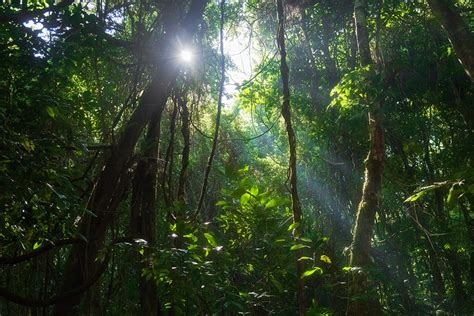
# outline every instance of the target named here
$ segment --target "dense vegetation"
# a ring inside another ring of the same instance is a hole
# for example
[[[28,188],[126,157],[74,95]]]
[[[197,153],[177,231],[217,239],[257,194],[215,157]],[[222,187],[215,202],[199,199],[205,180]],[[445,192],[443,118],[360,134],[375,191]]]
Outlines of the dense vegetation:
[[[474,315],[474,137],[474,8],[470,0],[337,0],[217,0],[106,0],[86,1],[58,0],[0,0],[0,315],[271,315]]]

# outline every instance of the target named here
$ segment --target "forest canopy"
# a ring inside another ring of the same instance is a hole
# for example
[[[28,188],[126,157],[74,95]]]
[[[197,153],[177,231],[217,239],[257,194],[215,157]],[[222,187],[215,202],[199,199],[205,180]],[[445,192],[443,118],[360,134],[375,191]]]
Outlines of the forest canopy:
[[[474,315],[474,108],[474,5],[468,0],[72,0],[0,0],[0,315]]]

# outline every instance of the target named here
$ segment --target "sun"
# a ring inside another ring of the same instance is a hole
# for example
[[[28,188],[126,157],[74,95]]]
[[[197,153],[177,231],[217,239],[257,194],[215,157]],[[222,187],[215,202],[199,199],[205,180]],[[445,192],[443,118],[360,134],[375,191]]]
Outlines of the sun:
[[[188,63],[192,61],[193,59],[193,54],[190,50],[186,49],[182,49],[184,50],[181,50],[180,54],[179,58],[180,56],[181,61]]]

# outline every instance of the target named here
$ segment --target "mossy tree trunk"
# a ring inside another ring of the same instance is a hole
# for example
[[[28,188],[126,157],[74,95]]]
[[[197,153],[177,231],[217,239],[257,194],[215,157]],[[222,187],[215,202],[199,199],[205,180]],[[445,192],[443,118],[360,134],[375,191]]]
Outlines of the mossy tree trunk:
[[[375,96],[368,96],[369,102],[368,126],[369,130],[369,151],[365,163],[364,182],[361,201],[358,206],[355,224],[353,231],[353,238],[350,259],[350,265],[352,269],[352,276],[350,287],[350,298],[346,315],[377,315],[381,313],[379,303],[374,288],[368,276],[369,271],[372,264],[370,253],[375,216],[379,209],[384,163],[384,139],[382,125],[382,115],[380,102],[376,100]],[[370,51],[367,24],[367,9],[365,0],[355,0],[354,13],[357,41],[361,67],[367,67],[373,64]]]

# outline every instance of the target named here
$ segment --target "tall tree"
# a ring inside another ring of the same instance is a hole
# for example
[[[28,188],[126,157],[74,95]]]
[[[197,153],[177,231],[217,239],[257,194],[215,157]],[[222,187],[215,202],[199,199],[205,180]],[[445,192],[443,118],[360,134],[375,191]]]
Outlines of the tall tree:
[[[131,233],[134,238],[139,238],[145,240],[146,244],[143,259],[144,264],[138,265],[141,309],[144,315],[155,315],[159,314],[156,283],[154,280],[144,277],[142,273],[142,269],[146,268],[156,245],[156,207],[158,176],[160,134],[161,120],[163,110],[167,100],[165,99],[159,109],[149,123],[146,137],[145,138],[145,149],[143,153],[143,157],[138,162],[134,178],[133,192],[132,196]]]
[[[280,72],[283,88],[283,98],[281,108],[281,113],[284,119],[288,138],[289,152],[289,161],[288,172],[292,205],[293,221],[295,225],[294,232],[294,237],[297,241],[302,235],[302,218],[303,216],[298,192],[297,181],[297,142],[295,132],[292,124],[290,100],[289,69],[287,62],[287,55],[285,41],[285,18],[283,0],[277,0],[277,10],[278,22],[277,41],[280,54]],[[306,303],[303,277],[304,269],[303,261],[299,260],[301,256],[301,251],[296,251],[296,263],[297,269],[298,309],[299,315],[306,315]]]
[[[144,127],[150,119],[158,115],[168,96],[170,87],[176,78],[177,74],[177,67],[171,63],[162,63],[154,73],[151,83],[143,94],[139,104],[128,123],[105,165],[97,181],[87,207],[91,211],[84,215],[79,231],[87,240],[86,244],[78,244],[72,249],[64,272],[63,282],[59,293],[66,293],[80,287],[87,282],[88,278],[96,273],[97,268],[100,263],[96,258],[103,246],[106,233],[114,217],[115,208],[122,197],[122,192],[118,192],[117,188],[126,189],[127,183],[126,172],[130,165],[132,154],[138,139]],[[196,30],[201,19],[206,2],[205,0],[194,0],[191,4],[187,17],[182,23],[183,35],[190,39]],[[83,295],[81,293],[67,300],[56,303],[56,312],[62,315],[71,314],[74,307],[79,304]],[[176,37],[167,35],[162,42],[169,50],[173,47],[172,40]],[[164,51],[163,56],[176,52]],[[175,30],[179,28],[169,26]]]
[[[369,151],[365,163],[365,171],[362,197],[357,210],[356,219],[353,231],[353,239],[351,247],[350,264],[353,270],[350,291],[351,297],[348,306],[347,315],[377,315],[381,313],[378,301],[374,294],[368,280],[368,270],[372,263],[370,253],[375,216],[380,206],[380,199],[384,162],[384,142],[382,124],[382,115],[380,102],[373,96],[369,96],[369,112],[368,116],[369,132]],[[370,50],[369,36],[367,26],[367,6],[365,0],[356,0],[354,4],[354,15],[359,55],[361,67],[369,67],[373,71],[373,63]]]

